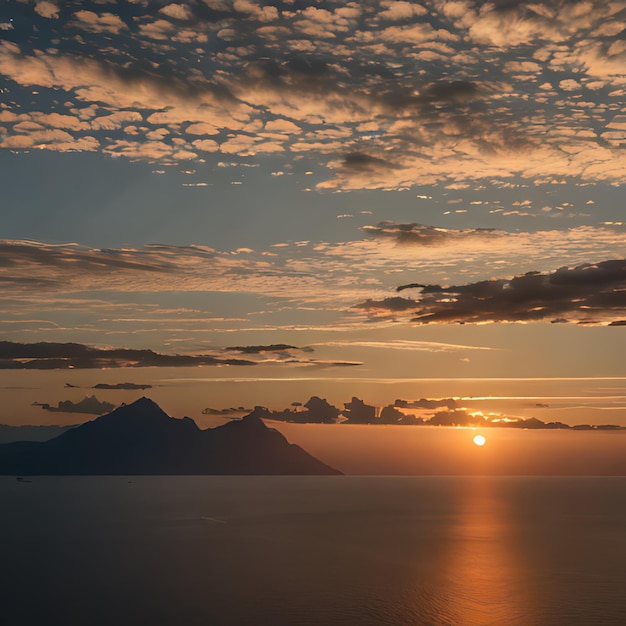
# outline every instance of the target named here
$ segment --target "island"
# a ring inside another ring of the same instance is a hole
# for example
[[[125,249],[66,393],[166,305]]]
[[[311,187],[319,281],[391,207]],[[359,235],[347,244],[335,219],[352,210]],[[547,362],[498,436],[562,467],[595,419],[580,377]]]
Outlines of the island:
[[[266,426],[261,418],[253,414],[211,429],[201,430],[191,418],[171,418],[152,400],[144,397],[130,404],[121,406],[110,413],[71,429],[46,442],[28,441],[13,442],[0,445],[0,475],[314,475],[340,475],[340,471],[330,467],[314,457],[297,445],[289,443],[281,433]]]

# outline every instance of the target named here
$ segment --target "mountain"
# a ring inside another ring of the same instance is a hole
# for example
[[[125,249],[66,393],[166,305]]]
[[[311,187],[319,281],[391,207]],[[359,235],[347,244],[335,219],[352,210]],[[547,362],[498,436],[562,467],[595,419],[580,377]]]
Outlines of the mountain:
[[[169,416],[153,401],[144,397],[131,404],[122,406],[108,414],[74,428],[46,442],[23,441],[0,445],[0,475],[194,475],[217,474],[260,475],[335,475],[341,473],[318,460],[296,445],[288,442],[278,431],[268,428],[259,417],[253,414],[212,429],[200,430],[191,418],[176,419]]]

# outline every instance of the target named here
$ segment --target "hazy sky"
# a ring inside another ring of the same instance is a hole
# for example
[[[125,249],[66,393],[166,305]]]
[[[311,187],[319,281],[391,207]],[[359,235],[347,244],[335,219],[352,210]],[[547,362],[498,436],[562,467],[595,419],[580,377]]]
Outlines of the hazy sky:
[[[314,393],[348,401],[352,388],[371,402],[393,402],[395,392],[432,397],[471,394],[541,398],[570,397],[571,421],[626,423],[624,383],[601,380],[625,376],[626,274],[623,178],[626,167],[626,3],[609,1],[475,2],[463,0],[332,2],[199,0],[177,3],[156,0],[92,1],[7,0],[0,7],[0,340],[20,343],[73,342],[103,348],[143,348],[164,354],[207,355],[217,362],[243,358],[257,365],[160,369],[11,372],[11,386],[45,389],[47,393],[3,390],[12,412],[25,403],[82,397],[83,391],[64,390],[60,382],[150,381],[192,390],[182,394],[190,412],[221,401],[235,405],[255,403],[256,381],[271,380],[259,393],[263,402],[303,400]],[[565,391],[535,380],[526,390],[488,391],[461,381],[485,378],[583,378]],[[245,381],[246,385],[221,387],[201,383],[203,378]],[[405,380],[448,377],[453,382],[411,386]],[[598,411],[588,419],[580,411],[582,395]],[[62,348],[48,358],[67,359]]]

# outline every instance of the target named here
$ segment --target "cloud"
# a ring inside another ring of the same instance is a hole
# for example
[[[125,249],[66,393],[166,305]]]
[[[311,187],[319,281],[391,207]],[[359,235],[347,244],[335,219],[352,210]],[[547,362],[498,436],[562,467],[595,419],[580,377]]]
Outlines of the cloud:
[[[112,13],[106,13],[98,14],[94,12],[85,10],[81,10],[74,13],[74,18],[76,25],[85,30],[92,32],[117,34],[122,30],[127,28],[126,24],[116,15]]]
[[[76,244],[51,244],[29,241],[0,241],[0,305],[2,338],[28,342],[36,338],[65,341],[78,337],[84,342],[100,342],[104,332],[121,344],[157,346],[166,353],[179,343],[168,344],[169,339],[186,338],[186,352],[197,350],[197,338],[240,330],[312,332],[321,329],[331,333],[407,322],[420,305],[419,294],[391,294],[396,285],[410,283],[459,285],[484,279],[486,264],[503,277],[534,270],[546,271],[567,264],[573,267],[594,258],[618,258],[623,254],[624,228],[617,225],[531,232],[481,231],[477,229],[448,229],[386,221],[373,227],[369,237],[337,242],[283,242],[276,248],[218,250],[204,246],[150,245],[109,249],[93,248]],[[241,294],[242,300],[234,315],[211,312],[196,305],[196,294],[211,292],[210,302],[229,302],[232,294]],[[304,361],[300,352],[286,350],[287,356],[270,352],[258,353],[253,360]],[[226,356],[219,346],[249,347],[241,338],[217,339],[218,345],[209,352],[218,359]],[[180,303],[174,308],[164,294],[177,292]],[[278,345],[282,343],[266,336],[255,345]],[[398,238],[408,233],[411,241],[398,246]],[[301,346],[292,334],[284,345]],[[255,355],[232,354],[227,356],[249,359]]]
[[[135,254],[123,250],[103,249],[86,249],[76,245],[69,244],[65,245],[43,244],[29,241],[19,242],[0,241],[0,268],[10,268],[23,266],[57,268],[65,268],[72,267],[76,264],[80,264],[81,268],[93,271],[129,270],[143,272],[167,272],[173,269],[173,264],[152,259],[145,261],[141,259],[149,255]]]
[[[622,135],[607,126],[622,103],[626,49],[621,36],[626,24],[620,4],[608,1],[480,2],[470,0],[380,1],[372,3],[268,4],[248,0],[197,2],[134,2],[131,7],[112,2],[76,11],[44,0],[18,4],[33,24],[27,41],[16,33],[11,23],[4,24],[8,39],[0,44],[0,74],[20,87],[40,89],[41,99],[19,95],[4,106],[0,146],[7,150],[87,151],[164,164],[205,159],[207,151],[239,156],[276,155],[275,170],[282,170],[297,156],[309,156],[323,167],[318,190],[401,189],[434,183],[455,184],[469,180],[561,177],[618,183],[626,166]],[[106,108],[111,116],[125,113],[140,116],[141,120],[107,120],[125,133],[123,137],[93,119]],[[39,114],[64,116],[53,129],[26,126]],[[189,139],[204,126],[211,139]]]
[[[458,81],[441,81],[427,86],[424,90],[418,97],[418,101],[429,103],[454,102],[464,102],[474,100],[479,94],[479,89],[476,83],[459,79]]]
[[[233,4],[233,8],[238,12],[249,15],[257,19],[261,22],[270,22],[276,20],[278,17],[278,9],[273,6],[263,6],[259,3],[254,2],[251,0],[234,0]]]
[[[592,264],[585,264],[572,267],[563,267],[551,273],[532,272],[509,279],[494,279],[458,286],[443,287],[438,285],[409,284],[398,287],[398,291],[408,289],[421,289],[420,297],[416,300],[413,321],[421,324],[442,323],[522,322],[552,320],[566,320],[580,324],[610,324],[624,318],[626,311],[626,260],[616,259]],[[386,301],[367,303],[368,308],[393,309],[393,301],[389,307]]]
[[[415,309],[416,304],[415,300],[398,297],[391,297],[383,299],[382,301],[377,301],[370,299],[362,303],[355,305],[355,308],[358,308],[368,310],[377,310],[395,312],[401,312]]]
[[[295,408],[279,411],[271,411],[263,407],[255,407],[255,413],[263,418],[294,423],[306,423],[329,424],[337,423],[340,414],[340,410],[334,406],[328,403],[327,399],[317,396],[313,396],[305,403],[297,402],[293,402],[291,406]]]
[[[456,230],[441,228],[415,223],[401,223],[385,220],[374,226],[365,226],[361,229],[373,236],[391,238],[399,244],[424,245],[443,245],[465,239],[477,238],[486,239],[504,236],[504,232],[486,228],[480,229],[470,229]]]
[[[249,413],[253,411],[253,409],[246,408],[242,406],[237,407],[232,407],[220,409],[216,409],[208,407],[202,410],[202,415],[226,416],[236,414],[245,414]]]
[[[369,405],[359,398],[353,396],[350,402],[344,403],[344,409],[340,410],[317,396],[313,396],[304,405],[299,402],[292,402],[291,407],[281,411],[273,411],[261,406],[256,406],[252,412],[260,418],[294,423],[310,423],[415,426],[470,427],[507,428],[541,430],[568,429],[589,431],[594,430],[620,431],[626,428],[615,425],[606,425],[594,426],[587,424],[573,426],[560,422],[545,422],[534,417],[527,418],[461,407],[457,399],[451,398],[436,399],[424,398],[415,401],[397,400],[391,405],[380,407]],[[243,407],[222,410],[204,409],[203,414],[226,415],[243,411]],[[419,416],[406,412],[415,408]]]
[[[49,298],[55,293],[108,290],[128,293],[139,292],[157,293],[164,291],[190,292],[199,291],[254,293],[268,297],[272,296],[292,298],[294,293],[299,293],[299,300],[310,304],[340,300],[347,309],[357,293],[367,298],[374,292],[366,283],[354,284],[347,289],[344,279],[330,286],[317,269],[332,264],[334,273],[350,273],[338,258],[324,262],[324,254],[312,253],[307,246],[288,248],[272,257],[247,249],[232,251],[219,251],[203,246],[146,245],[142,248],[96,249],[73,244],[47,244],[23,241],[0,241],[0,281],[6,289],[23,298],[37,288],[39,297]]]
[[[244,353],[245,354],[259,354],[265,352],[283,352],[291,350],[300,350],[302,349],[286,344],[273,344],[271,345],[238,346],[225,347],[225,350]]]
[[[253,361],[238,359],[220,358],[208,355],[178,355],[160,354],[148,349],[112,348],[97,348],[76,343],[59,343],[43,342],[27,344],[5,341],[0,341],[0,369],[79,369],[131,367],[169,367],[211,365],[254,365]]]
[[[14,43],[5,42],[0,45],[0,70],[8,77],[25,86],[35,85],[46,88],[59,88],[69,91],[75,91],[77,99],[89,103],[104,103],[122,112],[138,114],[138,109],[156,111],[151,118],[154,122],[161,120],[166,123],[179,122],[228,122],[231,128],[241,128],[241,122],[237,120],[247,107],[236,101],[225,85],[210,79],[194,79],[163,64],[157,67],[138,60],[119,65],[105,56],[50,55],[45,53],[34,56],[26,54]],[[161,118],[155,117],[157,110]]]
[[[59,9],[58,5],[52,2],[45,0],[41,0],[36,2],[34,10],[39,15],[45,18],[52,19],[58,19],[59,15]]]
[[[610,2],[600,0],[593,2],[572,2],[568,0],[548,0],[542,3],[497,1],[488,3],[470,2],[452,2],[448,0],[437,0],[435,4],[441,6],[444,12],[454,19],[457,26],[467,31],[469,35],[476,43],[489,45],[503,49],[543,41],[560,43],[588,30],[590,25],[600,23],[614,12]]]
[[[458,401],[452,398],[442,399],[436,399],[420,398],[422,399],[410,401],[399,399],[395,401],[394,406],[400,408],[436,409],[435,408],[445,407],[451,410],[458,408]]]
[[[382,12],[378,13],[377,18],[383,20],[396,21],[409,19],[415,16],[424,16],[429,12],[426,8],[419,4],[411,2],[398,0],[399,1],[385,2],[381,2],[382,6],[386,7]]]
[[[495,348],[476,346],[453,344],[438,342],[406,340],[370,341],[344,340],[342,341],[329,341],[322,343],[315,343],[314,346],[333,346],[350,348],[354,347],[361,348],[369,348],[389,350],[424,351],[431,353],[442,352],[452,352],[470,350],[494,350]]]
[[[0,341],[0,369],[18,370],[23,369],[33,370],[117,368],[166,367],[189,367],[223,365],[247,366],[261,364],[277,364],[294,367],[310,367],[317,368],[357,366],[363,364],[357,361],[312,359],[294,356],[287,350],[275,349],[271,346],[253,346],[249,349],[217,348],[211,352],[202,354],[166,354],[147,349],[123,348],[100,348],[77,343],[44,342],[26,343]],[[101,385],[94,387],[100,389],[135,389],[139,387],[130,383],[122,383],[118,385]],[[247,355],[247,359],[224,356],[225,351],[239,352]],[[304,353],[312,351],[303,348]]]
[[[398,166],[385,160],[360,152],[348,153],[343,159],[342,164],[343,170],[367,173],[379,170],[396,169]]]
[[[125,382],[126,383],[118,383],[114,384],[104,383],[99,383],[93,386],[93,389],[108,390],[143,390],[152,388],[152,385],[148,384],[141,384]]]
[[[190,20],[193,16],[191,8],[182,4],[177,4],[173,3],[165,6],[160,9],[159,12],[172,18],[179,20]]]
[[[56,407],[50,405],[45,403],[34,403],[35,405],[40,406],[45,410],[53,412],[74,413],[101,415],[112,411],[116,406],[106,401],[100,401],[94,396],[86,397],[82,400],[77,402],[72,402],[71,400],[59,401]]]

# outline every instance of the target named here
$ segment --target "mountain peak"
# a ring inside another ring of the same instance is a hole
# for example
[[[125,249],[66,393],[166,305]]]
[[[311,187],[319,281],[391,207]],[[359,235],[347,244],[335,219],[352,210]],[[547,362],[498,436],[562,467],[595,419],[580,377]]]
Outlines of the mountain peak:
[[[177,419],[169,416],[151,399],[143,397],[127,405],[123,405],[108,414],[69,430],[45,443],[31,443],[29,448],[23,450],[0,445],[0,474],[40,475],[201,474],[316,474],[327,475],[339,473],[313,457],[297,446],[289,443],[279,432],[267,427],[257,413],[212,429],[201,431],[191,418]]]
[[[131,416],[150,416],[169,417],[156,402],[144,396],[129,404],[123,404],[115,410],[107,415],[101,416],[105,418],[109,416],[117,415],[126,417]]]
[[[234,419],[214,429],[223,432],[232,432],[245,433],[250,436],[261,436],[268,432],[275,432],[274,429],[268,428],[261,418],[263,417],[266,410],[261,407],[256,407],[253,411],[240,419]]]
[[[155,410],[162,411],[158,404],[146,396],[142,396],[142,397],[131,403],[124,406],[130,408],[134,408],[138,410]]]

